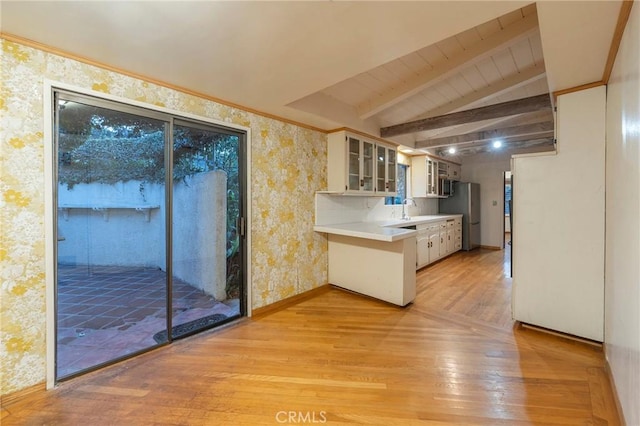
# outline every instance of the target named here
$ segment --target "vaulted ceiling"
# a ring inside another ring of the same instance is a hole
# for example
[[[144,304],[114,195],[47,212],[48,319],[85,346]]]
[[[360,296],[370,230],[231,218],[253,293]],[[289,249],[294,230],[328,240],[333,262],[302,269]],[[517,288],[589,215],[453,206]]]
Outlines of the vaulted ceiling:
[[[527,144],[540,143],[552,147],[553,131],[551,106],[535,3],[498,17],[349,78],[290,104],[303,110],[336,119],[348,117],[354,125],[360,121],[371,121],[381,128],[379,135],[390,138],[409,147],[431,149],[457,147],[458,153],[477,152],[493,142],[493,138],[500,136],[506,142],[516,139]],[[428,119],[464,110],[474,109],[545,94],[546,98],[537,109],[517,114],[510,102],[494,114],[495,118],[477,117],[467,114],[427,126]],[[507,127],[511,132],[497,131]],[[468,137],[457,137],[462,134]]]
[[[107,2],[1,1],[1,26],[4,37],[19,37],[133,73],[250,108],[324,129],[349,127],[391,140],[415,151],[428,150],[445,156],[451,146],[456,146],[458,156],[490,150],[496,137],[502,139],[502,150],[539,145],[552,149],[553,125],[551,92],[601,80],[622,1],[520,2],[503,1],[353,2]]]

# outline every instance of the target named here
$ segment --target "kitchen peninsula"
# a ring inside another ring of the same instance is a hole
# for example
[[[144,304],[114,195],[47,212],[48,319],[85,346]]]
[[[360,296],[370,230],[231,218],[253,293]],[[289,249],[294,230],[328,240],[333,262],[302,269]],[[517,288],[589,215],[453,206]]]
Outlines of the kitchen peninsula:
[[[421,228],[427,229],[437,224],[438,230],[443,225],[443,232],[438,234],[443,247],[447,247],[446,240],[451,234],[447,235],[448,220],[452,226],[462,215],[429,215],[413,217],[407,220],[394,220],[366,222],[341,223],[315,226],[314,231],[328,233],[328,245],[329,283],[342,288],[366,295],[401,306],[405,306],[414,300],[416,293],[415,285],[416,281],[417,251],[417,241]],[[431,242],[425,240],[425,247],[430,246]],[[451,253],[442,251],[445,255]]]

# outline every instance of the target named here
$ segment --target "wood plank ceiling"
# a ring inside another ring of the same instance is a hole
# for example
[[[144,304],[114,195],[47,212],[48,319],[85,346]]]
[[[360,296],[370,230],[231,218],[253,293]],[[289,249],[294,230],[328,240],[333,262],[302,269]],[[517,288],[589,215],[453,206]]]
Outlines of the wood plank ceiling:
[[[507,107],[499,117],[472,122],[468,120],[442,120],[444,124],[427,130],[411,129],[399,132],[389,130],[403,128],[402,124],[507,102],[549,94],[535,3],[502,16],[352,77],[326,88],[306,99],[289,105],[318,114],[323,112],[313,100],[323,99],[324,106],[333,104],[338,109],[355,111],[358,119],[380,128],[380,135],[414,150],[415,154],[425,149],[442,156],[449,156],[449,147],[456,147],[456,155],[469,155],[493,149],[494,136],[502,139],[502,151],[539,145],[553,149],[553,117],[550,97],[545,106],[526,113],[516,114]]]

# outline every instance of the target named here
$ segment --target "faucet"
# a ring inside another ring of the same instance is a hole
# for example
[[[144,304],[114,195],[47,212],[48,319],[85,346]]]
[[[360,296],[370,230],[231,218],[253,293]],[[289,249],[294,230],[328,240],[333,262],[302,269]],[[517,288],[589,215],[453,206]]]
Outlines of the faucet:
[[[410,204],[414,206],[416,206],[414,199],[410,198],[406,198],[402,203],[402,215],[401,219],[403,220],[407,220],[411,218],[406,214],[405,209],[405,205]]]

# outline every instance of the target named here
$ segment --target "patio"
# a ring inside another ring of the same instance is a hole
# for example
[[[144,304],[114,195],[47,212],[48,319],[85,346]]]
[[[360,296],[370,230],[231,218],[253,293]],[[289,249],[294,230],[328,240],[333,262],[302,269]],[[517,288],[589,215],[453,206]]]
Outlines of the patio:
[[[94,366],[158,345],[153,336],[166,329],[166,272],[155,268],[81,265],[58,265],[57,310],[57,377],[62,378]],[[240,314],[238,298],[221,302],[184,282],[173,278],[172,327],[216,314],[223,320]]]

